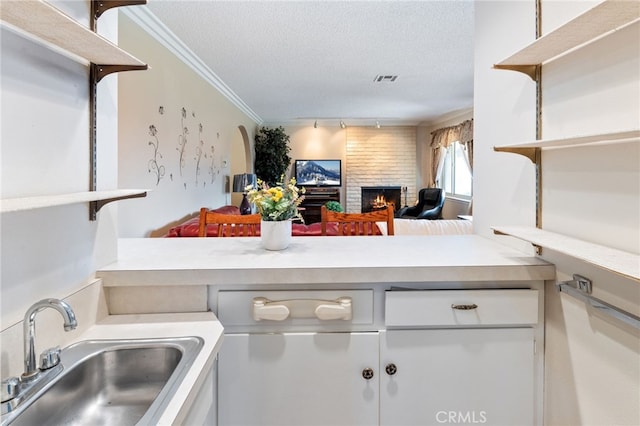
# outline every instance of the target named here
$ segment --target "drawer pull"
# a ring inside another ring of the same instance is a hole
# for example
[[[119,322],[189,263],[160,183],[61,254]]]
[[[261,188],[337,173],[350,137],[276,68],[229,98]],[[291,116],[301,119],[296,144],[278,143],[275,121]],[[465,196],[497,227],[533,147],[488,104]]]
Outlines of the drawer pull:
[[[452,309],[461,310],[472,310],[477,308],[479,306],[476,304],[452,304],[451,307]]]

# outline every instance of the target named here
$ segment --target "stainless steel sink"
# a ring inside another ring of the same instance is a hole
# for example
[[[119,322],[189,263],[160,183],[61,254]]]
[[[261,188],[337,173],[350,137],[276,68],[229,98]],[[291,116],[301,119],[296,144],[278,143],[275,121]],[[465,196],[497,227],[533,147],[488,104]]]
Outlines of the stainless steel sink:
[[[105,340],[82,341],[62,350],[61,357],[62,371],[41,389],[18,406],[15,410],[2,417],[2,424],[23,425],[127,425],[156,423],[202,347],[202,339],[193,337],[163,339]]]

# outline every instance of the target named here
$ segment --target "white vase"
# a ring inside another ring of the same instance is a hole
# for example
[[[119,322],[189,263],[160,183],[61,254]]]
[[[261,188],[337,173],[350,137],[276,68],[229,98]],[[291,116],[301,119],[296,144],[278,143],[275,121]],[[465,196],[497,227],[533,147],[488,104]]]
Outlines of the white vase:
[[[274,221],[266,221],[262,220],[260,229],[261,235],[261,241],[264,248],[268,250],[282,250],[287,248],[291,242],[292,234],[292,220]]]

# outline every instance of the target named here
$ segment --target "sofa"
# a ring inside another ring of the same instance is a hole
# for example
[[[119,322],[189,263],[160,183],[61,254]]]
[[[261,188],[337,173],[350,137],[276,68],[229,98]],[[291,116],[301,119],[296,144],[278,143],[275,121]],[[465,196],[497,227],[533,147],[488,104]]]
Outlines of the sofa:
[[[473,234],[473,222],[468,220],[445,220],[447,219],[435,220],[405,219],[394,218],[394,235],[456,235]],[[386,223],[380,222],[377,225],[383,235],[387,234]]]

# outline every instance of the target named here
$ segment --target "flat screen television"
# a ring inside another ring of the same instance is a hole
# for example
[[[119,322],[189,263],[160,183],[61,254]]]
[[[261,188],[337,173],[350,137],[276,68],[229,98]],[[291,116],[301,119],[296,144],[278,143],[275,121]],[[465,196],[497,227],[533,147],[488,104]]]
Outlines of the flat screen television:
[[[337,187],[341,186],[341,160],[303,160],[297,159],[295,162],[295,177],[298,186],[310,186]]]

